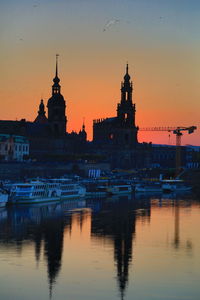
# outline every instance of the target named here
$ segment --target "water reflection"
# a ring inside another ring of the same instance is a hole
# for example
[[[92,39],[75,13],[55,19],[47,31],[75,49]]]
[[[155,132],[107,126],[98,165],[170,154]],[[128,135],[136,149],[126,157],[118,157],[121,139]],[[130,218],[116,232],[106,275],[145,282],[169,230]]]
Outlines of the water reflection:
[[[55,282],[61,267],[62,254],[63,248],[63,243],[64,229],[71,231],[72,215],[68,213],[72,209],[85,207],[85,201],[78,201],[74,200],[60,203],[48,204],[41,204],[17,206],[10,207],[1,212],[0,217],[1,226],[0,227],[0,247],[2,245],[7,248],[13,248],[18,252],[22,252],[24,244],[28,242],[34,242],[35,252],[35,257],[37,264],[39,263],[41,254],[42,244],[45,259],[46,259],[49,287],[49,294],[51,299],[53,285]]]
[[[115,276],[121,300],[125,298],[129,280],[130,266],[133,274],[135,272],[134,265],[136,259],[134,256],[135,246],[134,242],[137,234],[137,223],[147,224],[151,224],[152,209],[158,210],[163,210],[168,207],[173,210],[174,224],[173,223],[174,235],[170,245],[177,251],[184,249],[191,252],[193,248],[192,240],[188,238],[181,240],[181,215],[180,211],[182,207],[191,207],[191,201],[170,197],[165,199],[161,196],[152,196],[138,195],[134,198],[126,197],[77,201],[68,201],[60,203],[48,204],[42,204],[11,207],[0,210],[0,251],[3,253],[10,249],[19,253],[23,253],[23,250],[29,245],[34,245],[35,260],[38,270],[40,262],[44,260],[46,264],[47,275],[49,287],[49,297],[51,297],[62,267],[66,269],[65,262],[62,262],[64,237],[67,232],[71,233],[74,224],[73,220],[75,215],[81,232],[84,227],[84,223],[88,222],[88,208],[91,212],[89,221],[91,230],[90,235],[91,242],[94,240],[101,244],[102,240],[108,240],[113,250],[113,263],[115,267]]]
[[[131,263],[133,255],[133,240],[135,236],[135,231],[137,215],[137,210],[138,208],[140,217],[150,219],[150,201],[146,201],[140,202],[135,199],[128,199],[121,198],[117,199],[116,198],[113,206],[113,201],[111,202],[106,201],[102,202],[101,210],[92,213],[92,221],[91,232],[92,236],[98,237],[100,239],[108,238],[112,241],[114,250],[114,260],[116,264],[118,286],[120,291],[121,299],[124,299],[125,290],[128,282],[129,270],[129,264]]]

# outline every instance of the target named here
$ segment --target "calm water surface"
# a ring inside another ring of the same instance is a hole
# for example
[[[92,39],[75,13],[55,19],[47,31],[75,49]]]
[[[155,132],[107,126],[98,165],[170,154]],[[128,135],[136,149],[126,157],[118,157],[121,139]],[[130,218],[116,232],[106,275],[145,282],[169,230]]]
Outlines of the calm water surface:
[[[125,198],[97,200],[69,201],[50,205],[44,204],[30,205],[0,209],[0,299],[13,299],[17,300],[28,299],[84,300],[88,299],[97,300],[104,299],[108,300],[121,299],[153,300],[160,299],[200,299],[200,201],[194,200],[192,196],[175,198],[171,196],[157,196],[147,197],[140,196],[129,199]]]

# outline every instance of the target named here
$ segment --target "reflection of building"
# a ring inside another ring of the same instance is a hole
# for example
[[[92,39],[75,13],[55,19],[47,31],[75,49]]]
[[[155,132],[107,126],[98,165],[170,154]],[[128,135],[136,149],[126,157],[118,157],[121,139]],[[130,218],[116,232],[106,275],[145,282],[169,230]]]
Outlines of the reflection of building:
[[[50,204],[39,204],[14,207],[10,207],[6,210],[1,210],[0,215],[0,246],[8,249],[14,247],[14,251],[23,252],[24,246],[28,244],[33,243],[35,250],[35,258],[38,266],[41,258],[44,259],[46,263],[47,269],[50,297],[51,297],[54,284],[55,284],[61,268],[62,260],[63,246],[64,232],[71,231],[73,215],[68,212],[74,209],[79,208],[79,209],[85,207],[85,202],[83,201],[73,199],[67,201]],[[73,214],[79,215],[77,219],[81,227],[86,218],[84,214],[81,210]]]
[[[117,269],[117,279],[121,297],[123,300],[128,281],[129,271],[129,266],[132,260],[133,254],[133,241],[135,233],[136,225],[136,217],[137,219],[136,209],[139,203],[135,200],[126,201],[125,199],[120,200],[119,200],[113,204],[104,201],[100,211],[92,214],[92,222],[91,227],[92,235],[101,239],[107,238],[113,241],[114,253],[114,259],[116,263]],[[149,218],[150,212],[150,202],[143,201],[143,204],[140,203],[140,208],[143,207],[143,216],[138,216],[140,217]]]
[[[0,134],[0,160],[8,160],[23,161],[25,157],[27,157],[29,154],[29,142],[27,138],[23,136],[19,136],[7,134]]]
[[[71,216],[66,217],[64,218],[60,203],[51,205],[35,206],[29,206],[16,208],[10,208],[8,211],[7,218],[0,228],[0,241],[3,241],[4,247],[16,247],[17,251],[23,251],[23,244],[27,243],[27,241],[32,241],[35,245],[35,256],[38,263],[39,263],[41,251],[43,250],[47,265],[47,269],[49,282],[50,296],[51,296],[53,285],[55,282],[61,267],[61,263],[63,247],[63,242],[64,228],[71,228]],[[7,234],[5,238],[5,230]]]

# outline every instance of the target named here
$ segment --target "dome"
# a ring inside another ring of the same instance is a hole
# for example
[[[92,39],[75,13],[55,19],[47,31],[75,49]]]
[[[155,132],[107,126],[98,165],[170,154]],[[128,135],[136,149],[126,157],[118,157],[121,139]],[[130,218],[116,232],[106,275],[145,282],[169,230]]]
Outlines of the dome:
[[[55,93],[55,95],[54,93],[50,99],[49,97],[48,104],[48,105],[51,104],[62,104],[64,103],[65,105],[65,101],[63,96],[59,93]]]

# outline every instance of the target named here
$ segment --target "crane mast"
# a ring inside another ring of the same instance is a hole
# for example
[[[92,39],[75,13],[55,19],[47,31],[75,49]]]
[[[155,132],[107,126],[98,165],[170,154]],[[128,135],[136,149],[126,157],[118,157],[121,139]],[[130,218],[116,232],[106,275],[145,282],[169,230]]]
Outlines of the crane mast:
[[[192,126],[186,127],[182,126],[178,126],[176,127],[149,127],[139,128],[140,131],[161,131],[174,132],[172,133],[176,135],[176,176],[177,178],[180,173],[181,169],[181,138],[183,134],[182,132],[184,131],[188,131],[188,134],[190,134],[194,132],[197,128],[196,126]]]

